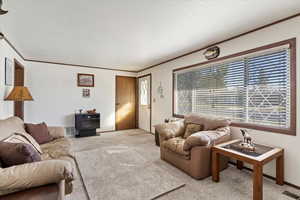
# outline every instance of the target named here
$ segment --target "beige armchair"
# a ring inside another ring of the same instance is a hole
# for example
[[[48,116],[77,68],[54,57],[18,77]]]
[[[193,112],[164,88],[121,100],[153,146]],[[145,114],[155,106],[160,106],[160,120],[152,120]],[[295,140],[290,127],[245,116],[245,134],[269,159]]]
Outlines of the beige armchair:
[[[175,122],[156,125],[155,128],[159,135],[160,141],[160,145],[161,159],[164,160],[185,172],[196,179],[202,179],[211,175],[211,147],[217,144],[231,140],[230,127],[230,121],[207,116],[193,115],[184,117],[186,119]],[[185,138],[184,137],[185,130],[188,123],[190,123],[202,125],[203,130],[195,133]],[[228,158],[222,156],[221,161],[221,170],[225,169],[228,165]]]

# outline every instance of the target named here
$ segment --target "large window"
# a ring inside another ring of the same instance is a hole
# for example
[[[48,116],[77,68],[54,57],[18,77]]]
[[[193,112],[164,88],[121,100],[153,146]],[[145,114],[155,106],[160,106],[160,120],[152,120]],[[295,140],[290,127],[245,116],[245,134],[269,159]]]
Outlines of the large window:
[[[232,56],[227,59],[221,59],[217,62],[209,62],[203,65],[189,67],[179,70],[174,70],[174,111],[176,116],[182,116],[192,113],[206,114],[219,116],[231,119],[235,125],[243,127],[254,128],[290,134],[294,134],[295,110],[295,90],[293,81],[296,81],[291,71],[295,72],[295,63],[292,59],[294,55],[294,50],[290,44],[292,40],[288,40],[286,45],[279,43],[272,48],[260,48],[247,52],[243,55],[237,54],[240,57]]]

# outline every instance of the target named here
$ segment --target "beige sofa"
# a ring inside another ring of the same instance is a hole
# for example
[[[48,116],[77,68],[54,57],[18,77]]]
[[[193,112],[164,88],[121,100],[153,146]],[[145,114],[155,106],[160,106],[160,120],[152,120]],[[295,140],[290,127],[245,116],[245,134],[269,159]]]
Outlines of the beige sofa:
[[[58,185],[59,191],[59,199],[64,199],[65,194],[68,194],[72,192],[73,173],[75,166],[74,157],[71,151],[71,143],[69,139],[65,137],[65,130],[61,127],[49,127],[49,133],[53,136],[54,140],[48,143],[41,145],[42,153],[41,155],[42,161],[5,168],[0,168],[0,195],[11,193],[22,190],[54,183]],[[16,117],[12,117],[4,120],[0,120],[0,141],[15,133],[21,133],[26,132],[24,128],[24,122],[20,119]]]
[[[161,159],[166,161],[177,167],[196,179],[202,179],[211,175],[211,146],[231,140],[230,126],[230,121],[223,119],[219,119],[207,116],[193,115],[185,116],[185,119],[175,122],[156,125],[155,130],[159,133],[160,145]],[[199,124],[203,126],[203,130],[195,133],[186,138],[183,138],[187,123]],[[228,165],[228,158],[222,156],[221,161],[221,170],[225,169]]]

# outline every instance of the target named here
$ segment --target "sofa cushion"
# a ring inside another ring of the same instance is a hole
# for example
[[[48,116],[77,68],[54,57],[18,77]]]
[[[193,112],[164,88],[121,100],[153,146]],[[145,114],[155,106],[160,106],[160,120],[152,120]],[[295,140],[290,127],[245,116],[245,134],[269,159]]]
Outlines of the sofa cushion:
[[[193,114],[185,116],[185,123],[188,123],[201,124],[204,126],[203,129],[205,131],[210,130],[214,130],[221,127],[225,127],[230,125],[230,120],[214,116],[204,115]]]
[[[194,133],[198,132],[203,130],[203,125],[201,124],[197,124],[190,123],[186,124],[186,126],[185,133],[183,138],[185,138],[185,139]]]
[[[49,133],[53,138],[54,139],[62,138],[66,136],[66,131],[64,127],[53,127],[49,126],[51,127],[48,126],[48,129]]]
[[[196,146],[211,146],[227,141],[231,138],[230,129],[230,127],[221,127],[223,128],[219,128],[213,131],[203,131],[195,133],[190,136],[186,139],[184,143],[183,148],[184,151],[188,151],[192,148]]]
[[[70,162],[58,160],[49,160],[45,161],[30,163],[22,165],[19,165],[7,168],[0,169],[0,192],[4,191],[4,192],[16,190],[23,190],[29,188],[55,183],[59,183],[61,180],[65,180],[67,183],[73,180],[73,174],[74,172]]]
[[[5,141],[3,142],[16,143],[24,143],[32,145],[41,155],[42,151],[40,146],[29,134],[25,133],[14,133],[14,134],[2,141]]]
[[[40,154],[36,151],[32,145],[24,143],[14,143],[0,142],[0,157],[2,164],[3,162],[3,167],[9,167],[22,164],[36,162],[41,160]]]
[[[42,151],[43,149],[42,160],[58,159],[61,157],[67,156],[70,157],[74,158],[74,156],[71,150],[71,143],[70,139],[66,138],[59,138],[48,143],[41,145]]]
[[[155,127],[155,131],[157,131],[162,138],[166,140],[170,139],[171,138],[182,136],[184,135],[185,127],[185,125],[183,121],[181,121],[183,120],[179,121],[167,123],[157,125],[153,126]]]
[[[173,152],[185,157],[185,158],[189,158],[190,154],[190,151],[185,151],[183,148],[183,144],[184,146],[185,139],[181,137],[174,137],[176,138],[172,138],[163,142],[163,144],[164,148],[165,148]]]
[[[0,120],[0,131],[1,129],[0,136],[0,141],[5,139],[15,133],[15,132],[24,133],[26,132],[24,128],[24,124],[22,120],[20,118],[16,117],[11,117],[4,120]]]
[[[53,138],[49,133],[48,128],[45,122],[38,124],[30,124],[26,123],[25,126],[25,130],[40,144],[44,144],[49,142],[53,140]]]

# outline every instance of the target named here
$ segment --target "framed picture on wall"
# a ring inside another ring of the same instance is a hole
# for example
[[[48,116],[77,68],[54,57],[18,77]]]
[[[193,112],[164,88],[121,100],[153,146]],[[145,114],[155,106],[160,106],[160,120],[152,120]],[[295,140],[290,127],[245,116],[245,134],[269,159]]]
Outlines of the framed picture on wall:
[[[11,59],[7,58],[5,58],[5,85],[8,86],[12,86],[13,84],[13,63]]]
[[[83,89],[82,94],[83,97],[85,98],[89,98],[90,96],[90,89]]]
[[[77,77],[77,86],[80,87],[94,87],[94,75],[92,74],[78,74]]]

